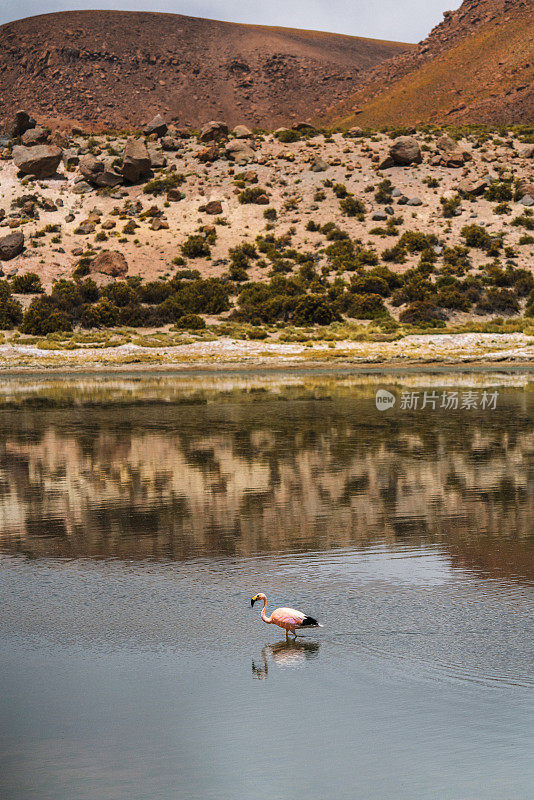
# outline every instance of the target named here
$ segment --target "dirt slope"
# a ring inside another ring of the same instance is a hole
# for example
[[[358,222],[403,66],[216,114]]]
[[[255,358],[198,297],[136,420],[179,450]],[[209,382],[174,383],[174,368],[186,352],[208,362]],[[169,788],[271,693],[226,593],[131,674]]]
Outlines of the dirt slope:
[[[9,115],[15,107],[25,107],[42,120],[73,122],[89,127],[140,125],[158,112],[179,124],[197,126],[217,116],[229,122],[269,127],[320,114],[327,105],[352,93],[361,83],[362,76],[379,63],[413,46],[326,33],[234,24],[169,14],[109,11],[78,11],[35,16],[0,27],[0,118]]]
[[[415,124],[422,122],[436,122],[529,123],[534,118],[534,0],[466,0],[457,11],[447,12],[443,22],[432,31],[429,37],[412,50],[378,67],[366,76],[367,85],[344,102],[331,108],[328,115],[330,120],[342,120],[345,125]]]

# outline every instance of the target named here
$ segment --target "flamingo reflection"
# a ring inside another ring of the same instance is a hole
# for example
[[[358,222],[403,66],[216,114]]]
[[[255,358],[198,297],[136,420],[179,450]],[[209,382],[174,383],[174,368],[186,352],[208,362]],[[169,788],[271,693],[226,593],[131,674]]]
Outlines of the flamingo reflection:
[[[278,666],[284,668],[297,668],[302,666],[306,661],[317,657],[320,646],[320,642],[297,640],[283,640],[273,645],[266,645],[261,652],[262,663],[252,660],[252,671],[253,677],[262,680],[267,678],[268,674],[269,660],[271,660]]]

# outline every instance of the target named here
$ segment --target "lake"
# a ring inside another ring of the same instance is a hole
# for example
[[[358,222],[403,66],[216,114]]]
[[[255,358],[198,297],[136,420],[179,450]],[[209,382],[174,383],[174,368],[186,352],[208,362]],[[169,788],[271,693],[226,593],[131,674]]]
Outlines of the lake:
[[[531,800],[534,791],[534,372],[371,373],[302,371],[102,375],[4,375],[0,384],[0,795],[10,800],[335,800]],[[261,621],[259,603],[251,610],[250,597],[261,590],[268,596],[268,611],[288,604],[318,618],[323,626],[286,643],[284,632]],[[380,389],[394,397],[394,405],[379,411],[375,396]]]

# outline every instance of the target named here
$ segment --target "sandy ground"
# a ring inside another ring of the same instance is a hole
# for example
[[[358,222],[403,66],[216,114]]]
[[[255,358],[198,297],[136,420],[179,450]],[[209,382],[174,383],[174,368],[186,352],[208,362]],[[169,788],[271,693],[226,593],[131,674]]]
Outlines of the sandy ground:
[[[56,369],[79,371],[88,370],[105,370],[197,367],[207,365],[220,369],[237,366],[293,366],[328,364],[377,365],[443,365],[481,364],[489,366],[501,363],[534,366],[534,337],[523,334],[470,334],[413,335],[394,342],[339,342],[285,343],[244,341],[226,338],[205,342],[194,342],[174,347],[148,348],[131,343],[115,347],[94,348],[90,346],[75,350],[43,350],[35,345],[0,344],[0,371]]]
[[[164,197],[155,198],[143,193],[141,185],[120,189],[123,198],[101,197],[94,192],[80,196],[72,193],[77,172],[64,172],[61,165],[59,177],[21,187],[13,161],[0,162],[0,206],[8,215],[0,224],[0,237],[19,223],[11,203],[15,198],[32,193],[64,203],[56,212],[40,211],[40,220],[23,223],[28,248],[21,256],[3,264],[5,273],[37,271],[47,289],[58,277],[70,277],[78,259],[72,252],[73,248],[122,250],[129,264],[129,275],[140,275],[147,280],[174,273],[173,259],[180,254],[180,244],[201,226],[214,223],[214,217],[198,210],[209,200],[221,200],[225,225],[216,225],[217,241],[212,250],[212,259],[194,258],[187,264],[205,276],[220,275],[228,269],[228,249],[245,241],[254,242],[257,235],[265,232],[264,206],[239,204],[234,183],[235,174],[251,170],[257,174],[258,184],[269,191],[270,204],[279,214],[272,232],[277,236],[293,229],[292,247],[314,252],[326,246],[324,235],[305,231],[310,218],[321,225],[332,221],[379,253],[396,242],[396,237],[371,235],[370,230],[382,224],[371,219],[373,213],[384,210],[365,189],[386,176],[406,197],[422,199],[421,207],[393,206],[395,213],[405,219],[398,232],[408,229],[437,233],[445,246],[461,243],[460,228],[469,223],[483,224],[492,233],[506,230],[506,244],[515,245],[524,230],[508,226],[509,217],[493,214],[495,204],[484,199],[463,202],[462,215],[449,220],[442,218],[440,197],[454,195],[457,184],[465,175],[480,176],[506,169],[518,176],[529,176],[533,167],[510,148],[490,145],[484,150],[474,151],[474,159],[462,169],[416,165],[392,168],[377,176],[377,159],[385,157],[390,139],[378,134],[376,140],[346,139],[336,133],[329,142],[321,134],[308,142],[281,144],[271,135],[257,143],[252,163],[236,166],[224,158],[203,166],[195,157],[203,146],[194,139],[185,140],[181,152],[164,154],[168,163],[185,176],[184,199],[164,207]],[[163,211],[169,230],[151,231],[149,219],[136,221],[139,226],[134,235],[122,236],[125,221],[109,214],[123,207],[125,200],[141,201],[144,210],[154,205]],[[316,203],[313,196],[326,180],[343,184],[368,207],[364,222],[343,215],[332,189],[325,189],[326,199]],[[108,232],[108,241],[97,243],[94,236],[102,229],[100,223],[88,237],[73,233],[95,207],[102,212],[101,223],[114,219],[117,229]],[[533,268],[534,247],[519,246],[514,261],[518,266]],[[61,225],[61,243],[52,243],[52,234],[30,241],[32,234],[48,225]],[[249,279],[266,279],[271,265],[261,267],[251,266]],[[329,167],[323,172],[310,171],[313,158],[322,157]],[[389,265],[401,272],[417,264],[418,254],[411,255],[403,265]],[[472,251],[473,265],[478,267],[489,259],[479,251]],[[429,188],[422,182],[429,177],[440,180],[439,188]],[[126,139],[113,139],[113,147],[120,153]],[[512,217],[521,213],[524,207],[512,201]],[[69,212],[75,218],[69,222],[64,221]]]

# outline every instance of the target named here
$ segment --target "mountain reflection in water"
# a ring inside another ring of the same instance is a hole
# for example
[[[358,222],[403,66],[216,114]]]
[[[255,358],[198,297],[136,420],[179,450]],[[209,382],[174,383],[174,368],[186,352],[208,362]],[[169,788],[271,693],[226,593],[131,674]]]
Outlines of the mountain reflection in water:
[[[99,380],[42,382],[14,378],[5,380],[0,401],[0,549],[6,553],[22,553],[30,557],[182,560],[201,556],[248,556],[261,553],[310,551],[384,544],[392,548],[438,545],[449,553],[451,566],[498,578],[531,582],[534,578],[534,384],[524,376],[482,375],[471,377],[440,375],[431,377],[272,378],[259,376],[225,381],[185,378]],[[377,412],[373,398],[378,385],[400,394],[404,387],[416,388],[498,386],[499,400],[496,411],[401,411],[398,405],[386,413]]]

